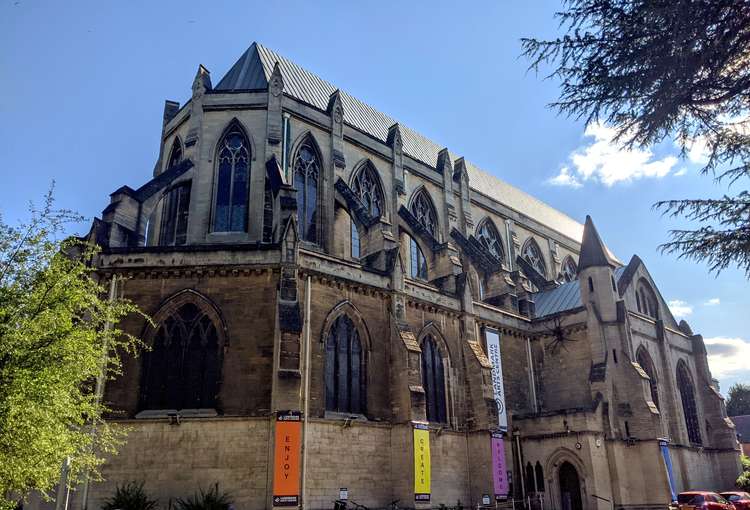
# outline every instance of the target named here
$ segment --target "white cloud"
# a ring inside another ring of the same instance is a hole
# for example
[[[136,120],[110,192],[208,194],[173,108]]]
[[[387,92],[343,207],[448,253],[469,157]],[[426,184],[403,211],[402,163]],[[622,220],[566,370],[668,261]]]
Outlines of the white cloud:
[[[675,318],[683,318],[688,316],[692,314],[693,310],[692,306],[686,302],[681,300],[672,300],[667,303],[672,313]]]
[[[593,139],[590,143],[575,150],[569,157],[570,165],[562,167],[558,175],[548,180],[549,183],[563,186],[580,187],[584,181],[592,181],[599,182],[609,187],[621,182],[628,182],[644,178],[662,178],[669,174],[678,161],[677,157],[671,155],[660,159],[655,159],[653,152],[647,149],[641,149],[635,148],[630,150],[622,149],[613,139],[616,133],[615,129],[602,123],[595,123],[587,126],[584,136]]]
[[[704,306],[715,306],[720,305],[720,298],[712,298],[704,302]]]
[[[713,377],[718,378],[726,377],[737,372],[748,371],[748,359],[750,359],[750,341],[740,338],[718,337],[704,339],[708,356],[709,365]]]
[[[691,162],[697,164],[704,165],[708,162],[710,154],[709,150],[707,146],[705,137],[699,136],[694,139],[691,143],[688,143],[687,159]]]
[[[680,169],[673,173],[673,176],[682,176],[686,174],[687,172],[687,168],[685,167],[680,168]]]
[[[557,186],[576,188],[580,188],[582,184],[575,176],[571,174],[568,167],[563,167],[558,175],[547,180],[547,183]]]

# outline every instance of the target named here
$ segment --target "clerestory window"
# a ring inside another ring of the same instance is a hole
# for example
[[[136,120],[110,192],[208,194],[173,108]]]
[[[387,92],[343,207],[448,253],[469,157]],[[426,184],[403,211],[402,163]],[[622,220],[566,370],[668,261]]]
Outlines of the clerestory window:
[[[191,191],[191,181],[174,186],[166,193],[163,199],[161,225],[159,237],[159,245],[182,245],[186,244],[190,197]]]
[[[302,240],[314,243],[318,242],[317,227],[318,181],[321,169],[320,158],[309,136],[298,148],[294,158],[294,185],[297,190],[299,234]]]
[[[384,212],[384,197],[377,171],[373,165],[368,161],[360,170],[356,175],[352,181],[352,189],[359,198],[372,218],[380,218]]]
[[[491,220],[488,218],[481,223],[477,229],[477,238],[483,246],[487,249],[490,254],[500,262],[504,262],[504,251],[502,247],[502,241],[499,233]]]
[[[416,194],[413,199],[410,207],[410,211],[416,219],[433,237],[437,238],[438,230],[437,214],[436,214],[434,206],[426,190],[422,187]]]
[[[248,140],[239,126],[235,125],[230,128],[220,141],[217,151],[217,175],[216,202],[214,224],[214,232],[243,232],[247,230],[249,185],[250,152]]]

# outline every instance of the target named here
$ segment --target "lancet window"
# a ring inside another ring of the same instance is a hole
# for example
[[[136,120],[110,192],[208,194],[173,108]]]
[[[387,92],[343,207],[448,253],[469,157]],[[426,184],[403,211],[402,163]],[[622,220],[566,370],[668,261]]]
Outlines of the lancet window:
[[[414,197],[410,207],[410,211],[421,225],[434,237],[437,237],[438,226],[436,213],[432,201],[424,188],[421,188]]]
[[[504,260],[504,252],[502,246],[502,241],[500,236],[492,221],[486,218],[479,226],[477,229],[477,238],[480,242],[488,251],[491,255],[501,262]]]
[[[239,126],[235,125],[228,130],[219,143],[217,151],[217,178],[216,201],[214,224],[214,232],[243,232],[247,230],[250,156],[250,148],[247,138]]]
[[[542,276],[546,277],[546,272],[545,263],[539,247],[533,239],[527,242],[523,249],[523,258]]]
[[[159,237],[159,245],[185,245],[187,237],[187,230],[191,189],[191,182],[189,181],[172,187],[166,194],[163,199],[161,225]]]
[[[325,368],[326,410],[336,412],[360,414],[366,411],[366,359],[359,333],[351,318],[345,314],[338,317],[333,323],[325,340],[325,351],[326,355]]]
[[[379,218],[383,215],[384,209],[384,197],[377,171],[371,163],[367,162],[356,175],[352,181],[352,189],[359,198],[372,218]]]
[[[575,261],[570,257],[566,257],[562,265],[561,272],[564,282],[571,282],[577,279],[577,267]]]
[[[294,158],[294,185],[297,190],[298,212],[298,222],[301,239],[313,243],[318,242],[317,230],[318,226],[317,212],[318,198],[318,185],[321,168],[320,158],[312,141],[308,138],[298,148]]]
[[[432,335],[427,335],[421,343],[422,355],[422,376],[423,388],[425,392],[427,420],[431,422],[447,423],[447,409],[445,379],[445,369],[442,356],[436,341]]]
[[[644,371],[649,377],[650,393],[652,402],[659,408],[658,386],[657,385],[656,372],[650,356],[644,347],[640,347],[637,352],[636,359],[638,363]]]
[[[702,444],[702,440],[696,405],[694,386],[686,365],[683,361],[679,361],[677,369],[677,384],[680,394],[689,441],[693,444]]]

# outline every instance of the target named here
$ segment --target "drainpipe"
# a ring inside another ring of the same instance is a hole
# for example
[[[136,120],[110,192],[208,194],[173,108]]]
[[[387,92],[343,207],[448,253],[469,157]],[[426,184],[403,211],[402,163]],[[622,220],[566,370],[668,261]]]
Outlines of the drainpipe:
[[[534,370],[533,359],[531,351],[530,337],[526,337],[526,345],[527,361],[529,368],[530,399],[532,404],[532,409],[534,413],[538,413],[538,407],[536,391]]]
[[[289,125],[290,113],[283,113],[283,124],[282,131],[283,129],[282,140],[282,170],[284,173],[286,183],[290,185],[290,181],[287,167],[288,163],[287,158],[288,160],[289,140]]]
[[[106,372],[108,349],[108,345],[105,340],[103,348],[100,370],[96,380],[95,393],[95,401],[98,405],[103,398],[104,388],[106,380]],[[84,476],[81,500],[81,510],[86,510],[88,506],[90,475],[87,471]],[[117,278],[114,274],[110,281],[110,286],[108,299],[111,304],[116,300],[117,283]],[[69,458],[63,468],[63,475],[61,478],[60,485],[67,484],[67,472],[69,464]],[[60,506],[59,489],[58,490],[58,500],[56,506],[56,510],[67,510],[67,494],[64,508]],[[110,322],[106,322],[104,326],[105,331],[110,331],[114,325]],[[92,438],[96,431],[92,426]]]
[[[310,343],[310,321],[311,299],[311,278],[308,274],[305,291],[305,315],[304,346],[305,358],[304,367],[305,371],[304,386],[303,428],[302,453],[302,474],[301,507],[306,508],[306,497],[307,453],[308,422],[309,408],[310,366],[311,355]]]
[[[514,269],[514,264],[512,248],[512,237],[511,233],[510,220],[506,218],[505,222],[506,232],[506,239],[508,262],[508,268],[511,273]]]
[[[525,485],[523,460],[521,455],[520,438],[520,431],[514,429],[513,435],[515,442],[517,454],[517,458],[519,469],[518,473],[519,475],[517,482],[520,484],[522,495],[522,501],[525,501],[526,497]]]

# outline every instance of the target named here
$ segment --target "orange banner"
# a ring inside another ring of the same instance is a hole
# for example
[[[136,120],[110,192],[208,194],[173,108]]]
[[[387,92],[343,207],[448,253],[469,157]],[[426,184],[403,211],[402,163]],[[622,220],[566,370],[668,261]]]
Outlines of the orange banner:
[[[299,506],[300,468],[301,422],[301,416],[299,412],[278,412],[275,429],[274,477],[273,490],[273,507]]]

